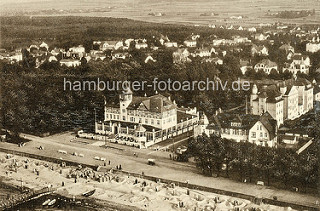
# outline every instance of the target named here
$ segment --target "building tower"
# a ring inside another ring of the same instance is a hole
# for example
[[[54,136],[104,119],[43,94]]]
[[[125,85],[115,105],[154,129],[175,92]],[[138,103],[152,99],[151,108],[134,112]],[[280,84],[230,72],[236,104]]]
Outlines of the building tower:
[[[122,94],[119,95],[120,107],[120,119],[121,117],[120,121],[127,121],[127,107],[129,106],[132,101],[132,92],[129,87],[123,91]]]
[[[256,84],[254,84],[252,88],[252,92],[250,98],[250,109],[252,113],[253,110],[253,101],[257,99],[258,97],[258,89]]]

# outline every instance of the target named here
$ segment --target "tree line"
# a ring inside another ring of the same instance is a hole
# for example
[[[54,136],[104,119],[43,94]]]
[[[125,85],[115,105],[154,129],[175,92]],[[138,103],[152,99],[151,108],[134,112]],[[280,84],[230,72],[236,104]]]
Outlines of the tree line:
[[[289,189],[296,188],[304,192],[308,192],[317,193],[320,181],[319,170],[320,153],[319,132],[317,132],[314,142],[309,148],[300,154],[296,154],[296,149],[288,149],[283,147],[273,148],[260,146],[246,142],[242,142],[238,143],[234,141],[218,137],[214,135],[208,136],[204,134],[189,140],[187,153],[183,155],[185,159],[193,157],[197,167],[202,174],[209,176],[222,176],[244,182],[256,183],[258,181],[263,181],[266,185]],[[315,130],[320,129],[317,125]]]

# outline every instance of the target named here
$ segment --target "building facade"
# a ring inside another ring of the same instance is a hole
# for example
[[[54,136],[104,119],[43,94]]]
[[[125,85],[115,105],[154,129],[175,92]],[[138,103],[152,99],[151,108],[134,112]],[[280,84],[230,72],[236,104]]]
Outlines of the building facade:
[[[130,91],[120,94],[119,99],[119,104],[112,106],[105,105],[104,118],[104,122],[96,122],[95,127],[95,131],[97,134],[108,135],[113,135],[113,139],[117,142],[142,148],[146,148],[156,143],[192,130],[199,120],[199,115],[196,109],[188,109],[180,108],[168,97],[158,94],[148,97],[134,97]]]
[[[262,146],[273,147],[277,146],[277,123],[268,112],[259,115],[245,114],[241,115],[237,114],[223,113],[224,112],[214,115],[214,121],[206,127],[205,132],[208,135],[216,135],[226,139],[233,140],[237,142],[249,142],[258,145]]]

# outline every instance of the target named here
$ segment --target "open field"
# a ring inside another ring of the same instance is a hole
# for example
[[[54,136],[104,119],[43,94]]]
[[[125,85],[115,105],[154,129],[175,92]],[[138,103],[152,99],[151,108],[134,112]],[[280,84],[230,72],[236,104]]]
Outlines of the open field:
[[[141,1],[137,0],[103,1],[98,0],[88,1],[83,0],[59,1],[48,0],[44,1],[35,0],[31,2],[24,0],[15,1],[15,3],[6,0],[2,3],[0,11],[2,15],[22,14],[20,13],[33,12],[32,15],[51,15],[55,16],[60,15],[88,16],[107,17],[119,17],[152,22],[188,24],[204,25],[213,24],[220,25],[229,24],[246,26],[251,25],[255,25],[261,23],[272,23],[280,21],[284,23],[303,24],[320,24],[320,0],[295,0],[291,1],[287,0],[250,0],[227,0],[229,1],[217,0],[213,1],[203,0],[198,1],[184,0],[175,1],[171,0],[155,1],[156,0]],[[309,17],[294,19],[283,19],[267,17],[266,14],[269,10],[271,13],[287,10],[311,10],[315,9],[317,15]],[[147,15],[150,13],[164,13],[164,16],[155,16]],[[244,16],[247,18],[239,19],[230,19],[231,16]],[[217,14],[212,16],[211,12]],[[45,10],[47,12],[38,12]]]

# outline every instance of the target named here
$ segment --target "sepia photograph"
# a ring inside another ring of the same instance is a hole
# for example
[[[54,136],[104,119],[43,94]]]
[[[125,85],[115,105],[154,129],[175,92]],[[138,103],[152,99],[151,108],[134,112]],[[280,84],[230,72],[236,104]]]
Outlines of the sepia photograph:
[[[84,0],[0,0],[0,210],[7,211],[71,210],[77,211],[320,211],[320,0]]]

